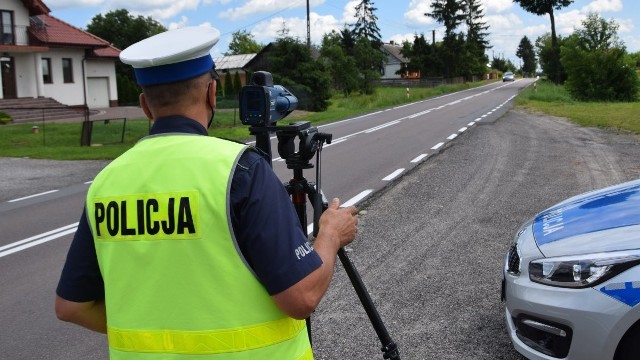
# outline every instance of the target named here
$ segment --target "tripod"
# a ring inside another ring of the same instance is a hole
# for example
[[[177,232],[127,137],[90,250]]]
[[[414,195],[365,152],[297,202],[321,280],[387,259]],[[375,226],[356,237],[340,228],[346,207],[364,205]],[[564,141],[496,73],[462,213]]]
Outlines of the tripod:
[[[277,127],[276,132],[279,140],[278,149],[288,168],[293,170],[293,178],[288,182],[284,184],[291,198],[303,230],[307,230],[307,212],[306,208],[307,196],[313,206],[314,222],[313,236],[317,236],[319,229],[319,219],[322,212],[327,209],[328,205],[320,186],[321,174],[321,153],[324,143],[331,144],[332,134],[320,133],[307,123],[295,123],[288,126]],[[400,360],[399,350],[389,334],[358,272],[343,247],[338,252],[338,256],[380,341],[384,359]],[[268,132],[260,134],[255,132],[258,147],[262,146],[262,150],[271,155]],[[309,182],[303,175],[303,170],[313,168],[309,160],[316,155],[316,183]],[[295,148],[293,141],[297,135],[300,139],[300,151],[294,152]],[[312,341],[310,320],[307,317],[307,326],[310,343]],[[256,128],[249,129],[254,132]]]

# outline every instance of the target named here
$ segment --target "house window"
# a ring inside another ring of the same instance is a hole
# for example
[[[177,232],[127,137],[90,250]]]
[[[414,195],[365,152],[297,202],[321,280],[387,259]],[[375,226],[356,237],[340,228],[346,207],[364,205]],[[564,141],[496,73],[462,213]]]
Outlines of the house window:
[[[10,11],[0,10],[0,44],[15,44],[14,34],[13,17],[13,12]]]
[[[53,83],[52,79],[51,70],[51,59],[49,58],[42,58],[42,68],[43,82],[47,84]]]
[[[63,77],[64,83],[73,83],[73,72],[72,59],[70,58],[64,58],[62,59],[63,69]]]

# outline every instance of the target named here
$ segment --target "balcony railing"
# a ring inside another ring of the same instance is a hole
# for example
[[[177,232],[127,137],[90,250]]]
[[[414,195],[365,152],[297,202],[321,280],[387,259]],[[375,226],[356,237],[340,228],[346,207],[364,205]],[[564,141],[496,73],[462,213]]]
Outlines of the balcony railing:
[[[2,27],[0,35],[0,45],[29,45],[28,26],[6,26]]]

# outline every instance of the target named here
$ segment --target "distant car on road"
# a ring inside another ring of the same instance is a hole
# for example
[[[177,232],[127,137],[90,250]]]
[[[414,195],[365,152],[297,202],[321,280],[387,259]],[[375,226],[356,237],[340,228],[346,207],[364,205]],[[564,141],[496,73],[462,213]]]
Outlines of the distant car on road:
[[[513,72],[505,72],[503,76],[503,82],[509,81],[513,81],[515,80]]]
[[[502,297],[506,304],[505,315],[509,335],[516,350],[530,359],[571,359],[626,360],[640,359],[640,267],[640,179],[583,194],[566,200],[540,213],[522,227],[515,237],[515,242],[506,255],[503,272]]]

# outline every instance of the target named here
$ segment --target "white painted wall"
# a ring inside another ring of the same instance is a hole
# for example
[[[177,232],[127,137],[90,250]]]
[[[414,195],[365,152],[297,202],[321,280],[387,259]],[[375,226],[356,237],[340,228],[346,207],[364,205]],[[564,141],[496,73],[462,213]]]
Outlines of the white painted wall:
[[[13,53],[12,55],[14,59],[17,94],[18,97],[37,97],[37,85],[35,75],[35,56],[31,53]]]
[[[109,91],[108,78],[104,77],[88,77],[87,80],[87,105],[90,109],[99,108],[104,108],[109,107]]]
[[[2,2],[0,5],[0,9],[4,10],[13,11],[14,13],[14,19],[15,25],[22,26],[29,26],[29,17],[27,8],[24,5],[21,0],[2,0]]]
[[[395,64],[386,64],[384,67],[384,75],[381,76],[381,79],[400,79],[401,75],[395,73],[401,69],[401,64],[397,63]]]
[[[85,101],[84,94],[84,89],[82,69],[83,65],[84,49],[58,49],[52,48],[47,52],[41,54],[41,58],[50,58],[51,62],[52,84],[44,84],[44,92],[43,96],[52,98],[66,105],[84,105]],[[62,58],[71,58],[73,70],[73,83],[64,83],[62,64]]]
[[[86,61],[85,71],[87,78],[108,77],[108,101],[114,101],[118,99],[115,66],[115,60],[97,60],[91,59]]]

